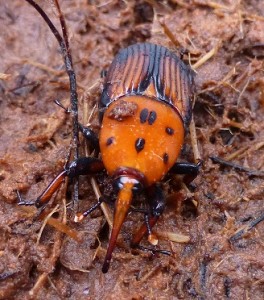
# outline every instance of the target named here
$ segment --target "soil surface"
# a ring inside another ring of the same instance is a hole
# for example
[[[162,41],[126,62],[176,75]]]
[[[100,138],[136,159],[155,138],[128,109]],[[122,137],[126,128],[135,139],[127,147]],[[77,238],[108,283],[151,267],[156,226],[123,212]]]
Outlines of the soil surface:
[[[56,98],[68,108],[70,95],[68,80],[57,42],[50,30],[34,9],[25,0],[6,1],[0,0],[0,168],[0,299],[235,299],[264,299],[264,173],[264,6],[261,0],[231,0],[209,1],[205,0],[131,1],[60,1],[68,28],[73,59],[78,85],[80,120],[83,124],[89,123],[95,131],[99,130],[96,107],[102,88],[100,73],[108,67],[118,50],[134,43],[147,41],[166,46],[179,55],[196,70],[196,99],[194,114],[199,152],[203,161],[200,173],[190,186],[183,186],[179,177],[169,173],[161,184],[169,202],[155,229],[159,237],[159,249],[170,250],[171,256],[133,250],[129,246],[133,234],[143,221],[142,213],[131,212],[124,225],[107,275],[102,273],[101,269],[108,242],[108,226],[102,211],[98,209],[80,223],[73,223],[75,211],[83,211],[97,202],[89,175],[80,178],[80,202],[74,206],[71,202],[72,185],[64,185],[42,214],[36,208],[17,206],[17,189],[27,201],[35,199],[66,163],[71,143],[71,116],[53,102]],[[114,200],[110,178],[104,172],[95,178],[101,192]],[[51,1],[38,1],[56,26],[60,28],[55,7]],[[189,133],[180,160],[193,162],[194,158]],[[86,153],[82,139],[81,152]],[[141,244],[150,246],[145,238]],[[168,231],[179,235],[170,237]],[[138,201],[144,202],[143,194]]]

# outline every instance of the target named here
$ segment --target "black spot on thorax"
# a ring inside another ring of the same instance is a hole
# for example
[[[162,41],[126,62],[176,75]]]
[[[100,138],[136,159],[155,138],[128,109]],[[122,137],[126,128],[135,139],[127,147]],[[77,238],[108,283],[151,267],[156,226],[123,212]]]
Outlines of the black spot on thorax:
[[[174,129],[170,127],[166,127],[166,129],[165,130],[168,135],[173,135],[174,133]]]
[[[149,115],[148,122],[149,125],[152,125],[155,121],[157,117],[157,113],[155,111],[151,111]]]
[[[114,142],[115,138],[113,137],[109,137],[106,142],[106,145],[109,146]]]
[[[135,148],[137,152],[139,152],[143,150],[144,148],[145,143],[145,139],[141,138],[138,138],[135,142]]]
[[[163,161],[166,165],[168,163],[169,157],[167,153],[164,153],[163,156]]]
[[[140,113],[140,121],[142,124],[146,122],[148,117],[149,112],[147,108],[144,108]]]

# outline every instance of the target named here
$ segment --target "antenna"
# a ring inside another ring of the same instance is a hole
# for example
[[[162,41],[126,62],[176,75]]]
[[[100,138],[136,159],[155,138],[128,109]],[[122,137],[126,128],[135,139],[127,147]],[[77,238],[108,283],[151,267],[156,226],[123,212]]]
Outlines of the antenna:
[[[35,8],[47,24],[57,40],[59,44],[62,56],[63,56],[65,67],[69,78],[70,88],[70,97],[72,121],[73,126],[72,131],[72,145],[74,160],[78,159],[79,155],[79,148],[78,119],[78,98],[76,80],[76,76],[73,68],[72,59],[71,53],[69,45],[67,28],[66,23],[59,4],[57,0],[53,0],[57,9],[59,17],[62,32],[62,36],[59,32],[50,19],[40,6],[36,2],[32,0],[24,0],[26,1]],[[79,192],[79,184],[78,179],[74,179],[74,185],[73,200],[75,204],[78,200]]]

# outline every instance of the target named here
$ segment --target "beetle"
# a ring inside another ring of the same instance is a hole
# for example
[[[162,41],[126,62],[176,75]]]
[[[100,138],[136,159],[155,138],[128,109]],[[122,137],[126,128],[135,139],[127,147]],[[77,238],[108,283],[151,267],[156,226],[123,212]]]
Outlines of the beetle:
[[[101,124],[99,138],[90,128],[79,125],[79,129],[101,155],[97,157],[82,157],[70,162],[48,186],[40,196],[34,201],[24,201],[18,193],[19,205],[33,205],[43,208],[66,177],[73,178],[80,175],[95,174],[105,169],[119,191],[115,203],[113,227],[111,232],[110,239],[102,269],[104,273],[108,271],[112,255],[119,233],[128,213],[135,193],[146,192],[146,200],[149,208],[145,213],[145,221],[133,238],[131,245],[136,248],[145,234],[152,238],[151,230],[164,210],[165,206],[165,197],[159,183],[168,172],[186,174],[185,179],[189,182],[198,174],[200,163],[182,163],[176,162],[184,142],[184,136],[191,118],[194,93],[194,77],[192,69],[186,65],[172,52],[164,46],[148,43],[139,43],[120,50],[112,62],[106,75],[99,105],[99,117]],[[87,211],[75,217],[75,221],[79,221],[102,203],[105,199],[101,197],[97,203]]]
[[[113,177],[117,184],[120,191],[116,202],[114,222],[103,270],[107,270],[118,234],[131,204],[133,193],[148,188],[150,209],[150,217],[146,219],[146,224],[133,239],[132,246],[137,245],[146,231],[150,234],[150,228],[156,223],[157,219],[164,210],[164,197],[157,184],[173,166],[174,171],[183,172],[197,172],[197,165],[180,164],[176,162],[183,144],[185,129],[191,118],[194,84],[192,70],[188,67],[173,53],[163,46],[147,43],[142,43],[133,45],[121,50],[114,59],[110,67],[105,81],[100,103],[102,122],[99,140],[102,160],[109,175]]]

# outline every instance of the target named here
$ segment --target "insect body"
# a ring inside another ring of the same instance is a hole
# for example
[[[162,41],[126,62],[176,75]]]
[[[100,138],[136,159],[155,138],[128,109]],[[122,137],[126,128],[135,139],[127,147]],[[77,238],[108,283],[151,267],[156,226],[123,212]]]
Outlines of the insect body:
[[[88,128],[80,127],[82,132],[94,143],[100,145],[101,158],[90,157],[77,159],[68,165],[53,181],[35,202],[36,206],[44,205],[51,197],[66,176],[72,177],[85,174],[95,173],[105,168],[119,189],[114,212],[114,221],[108,248],[102,271],[107,273],[115,244],[122,225],[127,215],[135,192],[146,191],[149,209],[145,214],[145,222],[133,239],[132,245],[137,246],[146,233],[151,237],[151,229],[155,224],[164,209],[165,203],[163,192],[157,184],[169,170],[177,173],[197,175],[199,165],[184,163],[175,163],[183,145],[185,129],[191,117],[194,84],[192,71],[173,53],[164,47],[148,43],[134,44],[120,51],[113,61],[106,76],[102,95],[99,106],[99,111],[101,122],[99,141],[97,141],[93,132]],[[20,204],[32,204],[32,202],[24,202],[20,197]],[[95,207],[100,205],[102,198]],[[83,216],[89,214],[84,212]]]
[[[121,167],[131,168],[141,173],[145,180],[145,184],[149,185],[160,180],[174,164],[179,154],[184,138],[184,127],[188,122],[191,116],[192,94],[193,84],[191,70],[180,61],[178,57],[164,47],[152,44],[145,43],[133,45],[120,51],[114,60],[109,70],[101,100],[101,107],[105,110],[100,133],[100,147],[104,164],[109,174],[113,175]]]
[[[191,116],[193,81],[192,72],[177,56],[164,47],[147,43],[133,45],[119,52],[110,66],[106,79],[100,105],[104,113],[102,123],[99,141],[103,163],[109,175],[113,177],[118,183],[120,190],[116,204],[113,228],[104,266],[105,271],[107,269],[118,234],[127,214],[132,200],[133,190],[151,187],[162,178],[176,162],[184,140],[184,127],[188,122]],[[155,215],[155,203],[152,207]]]

